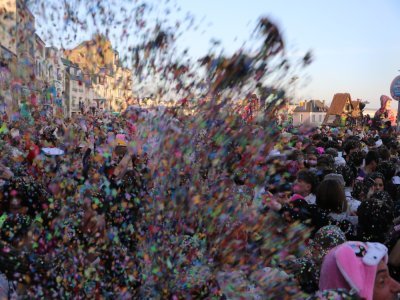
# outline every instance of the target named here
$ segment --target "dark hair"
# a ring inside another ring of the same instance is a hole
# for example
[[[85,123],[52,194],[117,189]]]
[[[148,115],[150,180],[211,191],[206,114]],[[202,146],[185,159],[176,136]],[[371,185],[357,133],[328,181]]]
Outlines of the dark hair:
[[[367,146],[371,147],[375,146],[375,142],[376,142],[374,138],[372,137],[370,137],[366,139],[365,142]]]
[[[359,228],[360,236],[363,241],[384,242],[386,234],[393,222],[394,215],[393,211],[393,207],[388,203],[384,201],[374,198],[369,199],[361,202],[357,212],[358,216]]]
[[[316,203],[318,207],[327,211],[336,213],[340,213],[346,211],[347,207],[347,203],[343,186],[341,185],[339,181],[332,179],[328,179],[322,181],[318,187],[316,193]]]
[[[314,172],[307,170],[300,170],[297,174],[297,179],[300,180],[301,180],[309,184],[311,184],[311,193],[315,194],[315,192],[319,182],[318,177]]]
[[[386,161],[384,160],[389,160],[390,158],[390,153],[388,149],[386,147],[382,146],[378,149],[378,152],[381,160]]]
[[[331,154],[321,154],[317,159],[317,167],[323,169],[327,169],[332,170],[334,169],[334,165],[335,161]]]
[[[365,180],[368,180],[369,178],[373,180],[378,179],[376,178],[381,178],[384,183],[385,181],[385,177],[382,173],[378,172],[375,172],[371,173],[371,174],[367,176]]]
[[[337,173],[342,175],[345,182],[345,186],[348,187],[349,187],[353,184],[356,177],[356,175],[354,171],[354,169],[347,165],[343,165],[345,166],[339,166],[336,171]]]
[[[388,141],[387,146],[389,149],[395,149],[397,152],[398,148],[398,144],[397,141],[392,139],[393,140]]]
[[[381,162],[377,167],[376,171],[382,174],[384,174],[383,175],[388,182],[392,177],[394,177],[396,172],[396,168],[394,164],[386,161],[385,162]]]
[[[381,201],[383,201],[387,203],[391,206],[394,206],[394,203],[392,198],[388,192],[386,191],[378,191],[371,195],[370,199],[375,199]]]
[[[365,158],[365,164],[368,165],[372,162],[375,161],[377,163],[379,163],[379,155],[377,151],[371,150],[367,153],[367,154]]]
[[[349,139],[345,142],[344,147],[344,152],[345,150],[346,154],[349,154],[351,150],[356,149],[357,149],[361,148],[361,144],[360,141],[357,140],[353,138],[354,139]]]
[[[334,148],[331,147],[331,148],[326,149],[325,153],[330,155],[334,158],[338,156],[338,150]]]
[[[349,157],[348,163],[356,167],[360,167],[363,163],[363,162],[365,155],[363,151],[357,151],[350,154]]]
[[[331,148],[337,150],[339,148],[339,144],[336,140],[332,139],[333,140],[329,140],[327,143],[326,141],[326,146],[327,148]]]
[[[316,133],[312,135],[312,139],[313,141],[322,140],[322,135],[318,133]]]
[[[364,198],[367,194],[370,188],[373,184],[366,184],[366,183],[365,179],[364,181],[356,181],[353,187],[353,189],[351,193],[352,197],[358,200],[363,200]]]
[[[317,151],[316,147],[310,145],[306,147],[304,151],[307,155],[311,154],[318,155],[318,151]]]
[[[290,160],[296,160],[301,157],[304,157],[304,154],[299,150],[294,150],[288,155],[287,159]]]

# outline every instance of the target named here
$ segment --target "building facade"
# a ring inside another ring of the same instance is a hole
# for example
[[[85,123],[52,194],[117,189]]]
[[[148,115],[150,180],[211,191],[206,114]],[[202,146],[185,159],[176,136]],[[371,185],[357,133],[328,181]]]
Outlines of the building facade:
[[[300,102],[300,104],[294,109],[293,114],[293,125],[296,126],[304,125],[316,127],[320,126],[323,122],[325,118],[328,109],[325,105],[324,101],[315,100],[306,101]]]
[[[62,60],[63,56],[63,52],[55,47],[46,47],[46,62],[45,67],[46,79],[49,89],[49,93],[52,95],[53,111],[54,114],[60,117],[66,114],[66,103],[64,98],[65,90],[65,68],[64,64]]]
[[[6,107],[12,112],[18,111],[23,103],[32,111],[43,112],[61,115],[69,116],[91,110],[104,109],[112,111],[123,111],[133,101],[132,82],[132,71],[122,66],[118,52],[113,49],[109,40],[101,35],[97,35],[90,41],[83,42],[72,50],[62,51],[52,47],[46,47],[45,43],[35,32],[35,19],[24,0],[2,0],[0,6],[0,112]]]
[[[0,2],[0,18],[1,22],[0,31],[0,58],[3,69],[2,73],[9,73],[9,84],[3,85],[2,95],[10,94],[12,99],[11,107],[10,111],[18,111],[18,106],[22,103],[27,103],[29,106],[35,97],[36,89],[37,91],[35,76],[35,46],[37,42],[35,31],[35,18],[26,5],[26,1],[20,0],[4,0]]]
[[[98,109],[105,109],[118,112],[122,111],[127,107],[127,103],[133,98],[132,85],[132,72],[128,69],[123,67],[119,57],[119,53],[113,49],[110,41],[104,35],[95,35],[92,40],[83,42],[75,48],[64,52],[65,56],[72,62],[78,65],[85,74],[89,74],[91,78],[93,90],[93,105],[96,104]]]

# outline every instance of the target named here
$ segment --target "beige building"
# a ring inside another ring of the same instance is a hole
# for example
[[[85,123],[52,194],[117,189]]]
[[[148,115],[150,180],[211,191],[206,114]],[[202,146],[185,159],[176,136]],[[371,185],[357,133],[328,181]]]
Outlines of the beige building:
[[[34,43],[34,59],[35,65],[34,69],[35,79],[35,85],[31,87],[31,104],[36,106],[42,110],[44,108],[49,109],[51,104],[46,96],[46,90],[48,87],[46,73],[46,46],[42,39],[36,34],[34,36],[35,45]]]
[[[12,96],[12,111],[18,110],[18,104],[25,100],[30,105],[31,99],[35,97],[36,88],[34,80],[31,79],[35,77],[35,45],[37,42],[35,32],[35,18],[26,5],[26,1],[20,0],[0,0],[0,18],[1,22],[0,31],[0,58],[4,67],[7,68],[10,74],[10,81],[13,83],[7,92],[4,88],[1,93],[10,93]]]
[[[55,47],[46,47],[46,58],[45,65],[46,81],[51,90],[54,91],[55,97],[53,97],[53,113],[60,115],[66,115],[66,103],[64,98],[65,80],[65,70],[63,60],[62,62],[63,52]]]
[[[119,53],[113,49],[110,41],[104,35],[96,35],[92,40],[83,42],[75,48],[70,50],[65,51],[65,56],[72,62],[78,65],[84,73],[90,75],[94,93],[93,100],[96,104],[98,109],[105,109],[118,112],[124,110],[129,102],[133,98],[132,87],[132,72],[128,69],[123,67],[119,58]]]
[[[92,102],[93,94],[91,82],[89,76],[85,76],[79,65],[72,62],[66,59],[62,58],[65,70],[65,77],[64,98],[66,110],[66,116],[70,117],[77,114],[81,114],[84,110],[86,105]]]
[[[2,51],[3,52],[4,50],[11,53],[15,55],[17,54],[17,45],[16,40],[17,26],[17,5],[16,1],[0,0],[0,40]]]

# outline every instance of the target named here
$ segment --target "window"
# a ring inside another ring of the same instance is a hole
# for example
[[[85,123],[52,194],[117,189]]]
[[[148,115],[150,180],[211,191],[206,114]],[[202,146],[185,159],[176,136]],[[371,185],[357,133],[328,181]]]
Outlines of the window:
[[[29,40],[28,43],[28,47],[30,56],[33,58],[35,55],[34,47],[35,49],[33,42]]]
[[[322,122],[322,115],[320,113],[319,118],[319,122]]]
[[[315,117],[317,116],[313,115],[312,116],[312,123],[315,123],[316,122],[316,118]]]
[[[72,106],[75,107],[77,106],[76,96],[75,98],[73,95],[72,100]]]

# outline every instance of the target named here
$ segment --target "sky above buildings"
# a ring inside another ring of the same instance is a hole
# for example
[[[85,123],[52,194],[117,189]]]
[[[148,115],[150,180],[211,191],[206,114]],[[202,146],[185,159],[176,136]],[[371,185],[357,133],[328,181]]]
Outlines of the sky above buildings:
[[[314,57],[313,63],[305,72],[304,81],[300,82],[295,96],[310,99],[323,99],[330,102],[336,92],[350,92],[353,98],[365,99],[370,102],[369,107],[378,107],[380,94],[389,94],[390,82],[399,74],[400,66],[400,0],[337,0],[333,1],[307,0],[298,1],[294,0],[220,0],[180,1],[183,8],[189,9],[200,17],[205,16],[207,21],[212,23],[205,34],[195,33],[186,39],[191,46],[192,51],[200,53],[207,49],[207,43],[210,35],[219,36],[226,49],[235,48],[250,35],[254,27],[255,21],[260,16],[268,16],[280,26],[285,38],[289,55],[295,56],[304,54],[308,50],[312,50]]]
[[[312,51],[314,57],[313,64],[300,73],[300,79],[293,94],[295,98],[316,99],[331,101],[336,92],[349,92],[354,99],[362,99],[370,102],[369,107],[378,107],[380,94],[390,94],[389,88],[392,79],[400,73],[400,40],[398,31],[400,27],[400,0],[338,0],[332,1],[310,0],[203,0],[199,1],[183,0],[174,0],[179,6],[172,6],[171,18],[181,18],[187,12],[193,14],[199,24],[199,30],[190,30],[183,34],[178,41],[178,45],[189,50],[190,55],[196,58],[205,55],[210,47],[210,40],[214,38],[220,41],[225,53],[231,54],[245,43],[247,48],[252,42],[251,36],[260,17],[267,16],[278,24],[286,41],[287,55],[293,59],[300,58],[308,51]],[[164,9],[154,11],[154,17],[163,17]],[[182,8],[175,11],[173,7]]]

